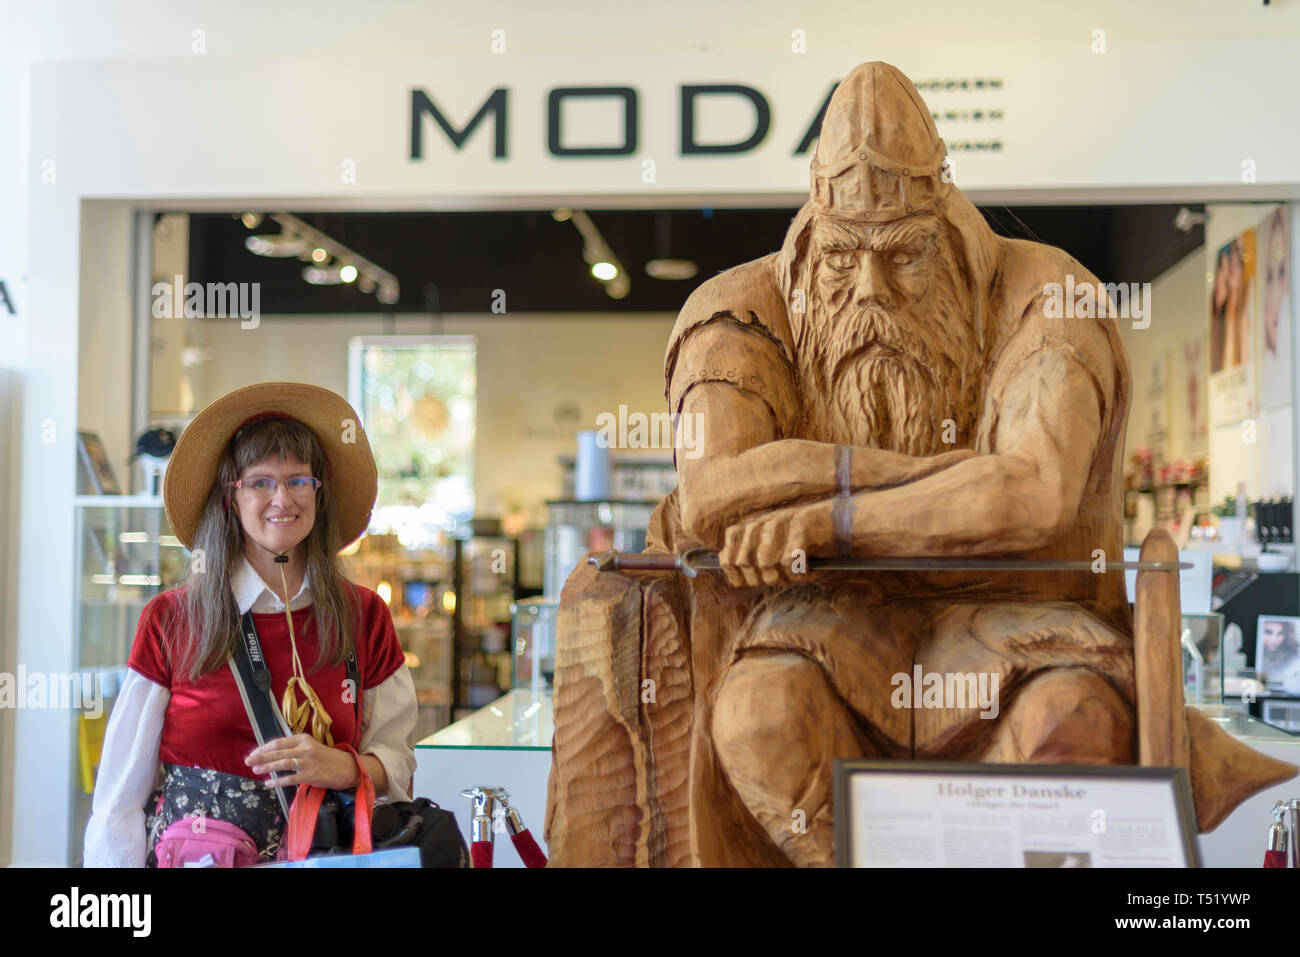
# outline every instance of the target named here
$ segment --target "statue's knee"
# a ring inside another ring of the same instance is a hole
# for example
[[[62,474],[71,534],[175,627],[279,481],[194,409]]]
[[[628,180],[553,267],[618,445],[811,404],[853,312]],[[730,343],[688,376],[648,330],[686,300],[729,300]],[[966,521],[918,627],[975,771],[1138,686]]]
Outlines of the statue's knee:
[[[713,733],[717,747],[726,755],[739,752],[788,753],[788,745],[801,745],[806,749],[811,730],[826,702],[828,687],[820,666],[801,655],[745,655],[730,667],[721,687],[714,708]]]
[[[1052,670],[1034,677],[1019,693],[1006,719],[1026,761],[1073,763],[1124,763],[1133,760],[1134,722],[1132,708],[1108,681],[1087,669],[1066,668]]]

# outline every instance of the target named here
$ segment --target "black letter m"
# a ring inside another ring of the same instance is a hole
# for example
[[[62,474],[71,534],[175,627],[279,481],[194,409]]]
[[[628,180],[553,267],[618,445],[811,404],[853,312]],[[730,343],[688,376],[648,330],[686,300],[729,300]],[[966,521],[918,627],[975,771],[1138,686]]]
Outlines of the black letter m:
[[[424,91],[417,89],[411,90],[410,159],[417,160],[422,159],[422,116],[429,114],[457,148],[461,149],[468,138],[489,113],[493,113],[495,135],[494,158],[501,159],[507,157],[507,88],[496,88],[463,130],[457,131]]]

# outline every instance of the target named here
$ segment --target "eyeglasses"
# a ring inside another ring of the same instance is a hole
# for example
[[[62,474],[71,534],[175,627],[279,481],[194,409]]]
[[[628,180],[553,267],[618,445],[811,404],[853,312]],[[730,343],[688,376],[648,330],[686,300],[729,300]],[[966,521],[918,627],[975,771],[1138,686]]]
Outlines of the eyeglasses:
[[[261,476],[251,479],[242,479],[229,483],[230,487],[247,489],[260,498],[268,499],[274,496],[280,481],[270,476]],[[322,486],[321,479],[309,476],[292,476],[282,481],[283,485],[292,496],[302,498],[312,495]]]

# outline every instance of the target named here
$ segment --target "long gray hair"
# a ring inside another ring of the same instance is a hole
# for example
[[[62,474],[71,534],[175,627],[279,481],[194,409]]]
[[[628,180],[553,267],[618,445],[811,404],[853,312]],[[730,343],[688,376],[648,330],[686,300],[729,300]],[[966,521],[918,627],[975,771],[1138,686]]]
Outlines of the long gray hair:
[[[269,459],[296,459],[310,465],[313,475],[323,480],[316,494],[315,522],[304,543],[319,645],[317,658],[308,669],[341,664],[354,649],[358,603],[338,553],[343,544],[332,508],[332,492],[325,455],[312,431],[295,419],[280,417],[259,420],[238,431],[224,450],[195,538],[194,550],[204,561],[191,561],[177,634],[185,639],[175,649],[175,667],[192,681],[223,666],[239,637],[239,613],[230,582],[244,556],[245,536],[228,489],[245,469]]]

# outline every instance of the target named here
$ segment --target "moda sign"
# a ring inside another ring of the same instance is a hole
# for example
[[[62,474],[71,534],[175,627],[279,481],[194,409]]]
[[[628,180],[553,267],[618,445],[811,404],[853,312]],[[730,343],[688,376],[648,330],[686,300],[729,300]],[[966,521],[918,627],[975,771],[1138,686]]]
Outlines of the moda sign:
[[[640,95],[632,86],[551,87],[546,96],[546,149],[554,157],[621,157],[635,154],[640,144]],[[683,84],[678,86],[679,148],[680,156],[748,152],[764,141],[772,128],[772,110],[767,96],[753,86],[734,84]],[[510,158],[509,120],[511,88],[499,87],[491,91],[473,116],[458,128],[426,90],[411,89],[409,155],[412,160],[424,159],[426,127],[440,130],[459,151],[482,124],[491,126],[494,159]],[[611,130],[608,145],[576,146],[566,135],[564,106],[569,102],[602,99],[617,105],[620,118]],[[744,137],[720,141],[702,129],[697,117],[702,100],[728,96],[752,109],[752,124]],[[828,102],[837,84],[832,84],[819,104],[812,106],[797,143],[792,144],[794,156],[806,153],[816,139]]]

